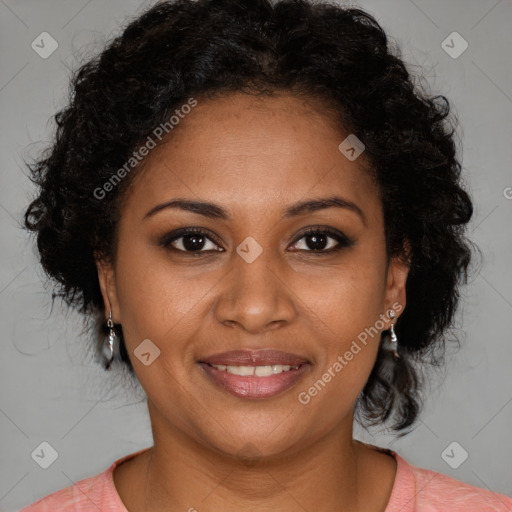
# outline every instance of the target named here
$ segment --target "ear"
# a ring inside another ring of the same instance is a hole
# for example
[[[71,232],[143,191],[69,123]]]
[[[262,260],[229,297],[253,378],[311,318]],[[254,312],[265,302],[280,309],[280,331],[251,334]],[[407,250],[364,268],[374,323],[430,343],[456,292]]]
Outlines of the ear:
[[[388,266],[386,290],[385,295],[385,311],[394,309],[397,319],[405,308],[406,304],[406,286],[407,278],[409,273],[412,254],[410,243],[407,240],[404,244],[404,249],[403,254],[392,258]]]
[[[116,323],[122,323],[120,313],[117,297],[115,274],[113,264],[95,253],[95,261],[98,272],[98,277],[101,291],[106,311],[105,312],[106,317],[108,318],[109,311],[112,310],[112,320]]]

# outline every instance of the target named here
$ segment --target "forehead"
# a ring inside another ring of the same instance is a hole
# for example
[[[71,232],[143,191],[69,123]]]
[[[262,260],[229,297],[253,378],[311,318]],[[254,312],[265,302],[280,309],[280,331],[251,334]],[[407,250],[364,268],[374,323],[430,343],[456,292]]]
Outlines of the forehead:
[[[348,134],[321,102],[285,94],[267,97],[236,93],[212,99],[197,99],[197,105],[179,120],[179,124],[162,145],[152,150],[132,185],[127,201],[131,203],[130,209],[142,210],[179,196],[220,202],[236,215],[281,211],[283,206],[305,198],[338,194],[369,208],[380,208],[377,189],[367,170],[364,155],[353,161],[348,160],[338,147]]]

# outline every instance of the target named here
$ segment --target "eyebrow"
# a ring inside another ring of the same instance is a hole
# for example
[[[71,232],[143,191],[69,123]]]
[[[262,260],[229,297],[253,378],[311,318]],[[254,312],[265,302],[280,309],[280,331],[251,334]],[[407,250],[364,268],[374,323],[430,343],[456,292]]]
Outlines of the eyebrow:
[[[330,197],[313,199],[295,203],[286,208],[283,213],[282,218],[287,219],[333,207],[348,209],[358,214],[366,226],[366,218],[361,208],[353,202],[339,196],[332,196]],[[173,208],[191,212],[201,215],[208,218],[226,220],[230,220],[230,215],[227,210],[220,206],[210,202],[200,201],[195,201],[181,198],[177,198],[155,206],[146,213],[143,219],[150,217],[165,209]]]

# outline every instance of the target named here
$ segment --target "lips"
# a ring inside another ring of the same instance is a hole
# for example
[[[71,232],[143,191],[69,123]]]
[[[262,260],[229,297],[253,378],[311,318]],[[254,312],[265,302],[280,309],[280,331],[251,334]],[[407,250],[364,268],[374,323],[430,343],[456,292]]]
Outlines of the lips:
[[[281,365],[298,366],[309,363],[308,359],[299,355],[278,350],[272,349],[262,349],[257,351],[251,350],[237,350],[220,353],[201,359],[199,362],[205,363],[211,365],[256,366]]]
[[[263,399],[273,397],[286,391],[296,385],[311,368],[311,362],[305,357],[295,354],[272,349],[244,350],[231,351],[212,355],[197,362],[210,382],[227,392],[240,398],[251,399]]]

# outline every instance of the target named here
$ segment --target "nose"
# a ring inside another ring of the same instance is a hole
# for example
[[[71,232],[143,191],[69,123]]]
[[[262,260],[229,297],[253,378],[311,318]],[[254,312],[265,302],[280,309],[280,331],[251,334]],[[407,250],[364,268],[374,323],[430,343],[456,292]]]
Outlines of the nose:
[[[220,323],[230,327],[237,326],[248,333],[260,334],[291,323],[297,314],[295,296],[286,280],[287,272],[284,265],[276,262],[271,250],[264,250],[251,264],[234,252],[231,269],[223,281],[220,290],[220,295],[215,305],[215,316]]]

